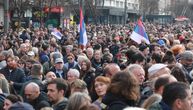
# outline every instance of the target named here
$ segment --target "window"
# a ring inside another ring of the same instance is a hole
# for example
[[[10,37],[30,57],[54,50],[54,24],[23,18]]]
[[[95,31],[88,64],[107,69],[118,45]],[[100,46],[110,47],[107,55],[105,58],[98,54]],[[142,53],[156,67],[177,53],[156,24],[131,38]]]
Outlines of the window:
[[[124,5],[123,7],[123,2],[120,2],[120,7],[122,7],[123,9]]]
[[[119,1],[116,1],[116,7],[119,7]]]

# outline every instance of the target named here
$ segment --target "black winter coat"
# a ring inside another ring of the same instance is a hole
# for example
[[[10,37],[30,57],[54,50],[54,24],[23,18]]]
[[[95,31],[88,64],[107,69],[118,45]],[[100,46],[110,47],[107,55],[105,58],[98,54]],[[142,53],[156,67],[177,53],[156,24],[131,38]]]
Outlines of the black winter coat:
[[[130,106],[136,106],[136,102],[133,100],[129,100],[124,97],[116,96],[116,95],[111,93],[107,93],[103,99],[102,102],[103,104],[107,105],[106,110],[122,110],[127,107]]]

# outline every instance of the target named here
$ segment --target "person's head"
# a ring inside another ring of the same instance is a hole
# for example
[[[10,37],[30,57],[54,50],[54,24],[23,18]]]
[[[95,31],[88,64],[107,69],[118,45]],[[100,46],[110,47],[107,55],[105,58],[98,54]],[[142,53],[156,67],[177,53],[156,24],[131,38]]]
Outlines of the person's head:
[[[162,98],[163,102],[169,106],[173,110],[192,110],[192,99],[190,87],[186,84],[181,82],[174,82],[172,83],[171,83],[165,86],[163,91]]]
[[[140,84],[142,84],[145,79],[145,72],[141,65],[137,64],[130,64],[126,69],[126,71],[128,71],[135,76],[139,83]]]
[[[171,51],[167,51],[163,57],[162,59],[162,63],[169,65],[177,63],[176,62],[176,58],[175,57]]]
[[[75,59],[75,58],[74,54],[70,53],[66,55],[68,56],[67,57],[68,63],[73,63]]]
[[[71,95],[76,92],[81,92],[89,94],[88,93],[87,85],[83,80],[79,79],[77,79],[71,83],[70,87],[71,91],[70,89]]]
[[[151,62],[152,64],[161,63],[162,57],[162,55],[158,53],[153,53],[151,57]]]
[[[50,51],[50,45],[47,43],[43,43],[42,46],[43,51],[47,53],[51,52]]]
[[[81,66],[81,70],[84,71],[86,71],[90,69],[92,65],[90,60],[88,59],[83,59],[80,66]]]
[[[31,75],[34,76],[38,77],[38,78],[42,79],[43,69],[42,65],[40,64],[33,64],[31,70]]]
[[[123,97],[127,99],[128,100],[132,100],[137,101],[139,99],[140,95],[139,89],[140,87],[138,82],[134,75],[128,72],[122,71],[121,71],[117,73],[112,77],[111,82],[107,90],[107,94],[109,92],[117,96]]]
[[[56,51],[58,46],[57,43],[51,43],[50,46],[50,52],[55,52]]]
[[[102,56],[102,54],[101,50],[95,50],[94,53],[94,59],[98,61],[101,60]]]
[[[187,78],[186,73],[183,69],[182,67],[178,66],[174,66],[171,71],[171,75],[172,75],[180,82],[188,83],[188,79]]]
[[[3,109],[6,110],[8,110],[11,106],[13,104],[17,102],[22,101],[21,97],[11,94],[9,95],[5,98],[4,103]]]
[[[54,72],[50,71],[46,74],[46,79],[49,80],[51,79],[52,80],[57,78]]]
[[[54,79],[49,82],[48,81],[47,88],[48,92],[47,93],[48,98],[51,103],[54,104],[58,103],[62,98],[64,98],[66,92],[68,87],[68,85],[66,81],[63,79],[58,78]]]
[[[118,72],[121,71],[119,65],[118,65],[115,63],[109,63],[111,64],[107,64],[104,68],[104,72],[103,70],[104,75],[110,78]]]
[[[34,101],[35,99],[39,97],[40,93],[40,88],[36,83],[32,82],[30,83],[25,86],[24,93],[26,99],[30,102]]]
[[[72,94],[69,99],[68,102],[66,109],[69,110],[81,110],[79,109],[83,107],[83,106],[91,104],[91,99],[88,95],[88,94],[83,93],[79,92],[75,92],[77,93]]]
[[[21,58],[20,62],[17,63],[20,64],[25,64],[25,69],[30,71],[32,67],[33,64],[37,63],[37,61],[31,58],[26,60],[24,60]]]
[[[53,63],[55,63],[54,66],[56,70],[62,70],[64,65],[64,63],[62,58],[56,58],[55,62]]]
[[[87,48],[86,53],[87,57],[90,59],[92,59],[94,52],[93,48]]]
[[[6,60],[8,68],[13,69],[15,69],[17,66],[16,58],[13,56],[8,56]]]
[[[51,52],[50,55],[50,60],[52,65],[56,64],[55,63],[55,60],[58,58],[63,58],[62,54],[59,52]]]
[[[185,46],[181,44],[178,44],[173,46],[172,45],[171,50],[174,54],[176,56],[184,52],[185,50]]]
[[[7,52],[8,51],[1,51],[0,54],[0,59],[1,61],[5,60],[7,55],[6,56]]]
[[[162,95],[165,84],[166,85],[173,82],[177,82],[176,78],[174,76],[170,75],[164,75],[162,76],[157,79],[156,80],[154,86],[154,92],[158,94]]]
[[[20,51],[23,52],[27,52],[27,45],[24,43],[20,45]]]
[[[145,64],[145,56],[140,52],[136,52],[136,53],[132,55],[131,59],[130,59],[132,64],[138,64],[142,66],[146,65]]]
[[[66,46],[65,47],[65,52],[68,54],[72,51],[73,47],[72,45],[68,45]]]
[[[146,56],[149,55],[150,51],[149,53],[149,47],[146,45],[140,45],[139,49],[143,54],[144,55]]]
[[[110,51],[108,47],[104,47],[103,50],[103,54],[107,54],[111,52]]]
[[[108,87],[111,81],[109,77],[101,76],[99,76],[95,78],[94,87],[96,92],[99,97],[103,97],[106,93]]]
[[[181,54],[180,55],[180,62],[189,72],[189,68],[191,70],[192,69],[193,59],[193,52],[191,51],[186,51]]]
[[[141,106],[142,108],[149,109],[150,105],[151,107],[152,105],[153,104],[161,101],[162,97],[160,94],[153,94],[145,100]]]
[[[170,74],[171,71],[170,70],[167,66],[167,65],[159,63],[157,64],[153,64],[148,70],[148,79],[150,80],[154,80],[152,79],[157,78],[165,74]]]
[[[77,61],[80,66],[82,62],[82,61],[88,59],[88,57],[84,55],[78,55]]]
[[[28,53],[27,51],[27,56],[31,58],[32,59],[36,58],[35,57],[35,53],[33,51],[29,51]]]
[[[159,45],[157,44],[153,44],[151,45],[150,46],[150,52],[152,53],[156,53],[161,54],[161,49]]]
[[[103,59],[104,63],[108,63],[106,64],[113,62],[113,55],[111,53],[107,53],[103,55]]]
[[[67,80],[69,83],[73,83],[72,82],[80,77],[80,74],[78,70],[76,69],[69,69],[69,71],[67,73]]]
[[[90,105],[85,105],[80,108],[80,110],[100,110],[98,106],[94,104],[88,104]]]
[[[10,110],[34,110],[34,108],[32,107],[33,106],[28,103],[21,102],[17,102],[13,104],[9,109]]]

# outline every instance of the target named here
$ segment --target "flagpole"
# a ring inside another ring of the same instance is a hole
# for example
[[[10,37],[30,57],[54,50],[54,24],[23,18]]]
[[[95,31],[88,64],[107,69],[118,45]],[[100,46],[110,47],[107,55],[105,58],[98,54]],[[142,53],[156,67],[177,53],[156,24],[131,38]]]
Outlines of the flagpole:
[[[83,17],[85,12],[84,7],[84,0],[79,0],[79,7],[83,8],[82,9],[83,15]]]

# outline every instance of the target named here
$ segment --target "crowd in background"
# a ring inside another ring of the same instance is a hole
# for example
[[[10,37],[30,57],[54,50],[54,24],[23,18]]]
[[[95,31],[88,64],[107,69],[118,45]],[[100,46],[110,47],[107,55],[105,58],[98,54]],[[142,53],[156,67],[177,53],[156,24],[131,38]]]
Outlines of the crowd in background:
[[[76,25],[68,29],[59,29],[63,35],[61,40],[50,34],[50,30],[46,28],[31,28],[15,30],[10,29],[8,33],[2,34],[0,38],[0,109],[5,110],[131,110],[193,110],[191,93],[192,88],[193,74],[193,24],[165,24],[163,25],[146,22],[144,25],[151,44],[147,45],[143,40],[140,45],[130,39],[135,23],[129,23],[125,26],[119,25],[92,25],[90,24],[86,26],[88,41],[87,46],[81,49],[79,45],[79,33]]]

